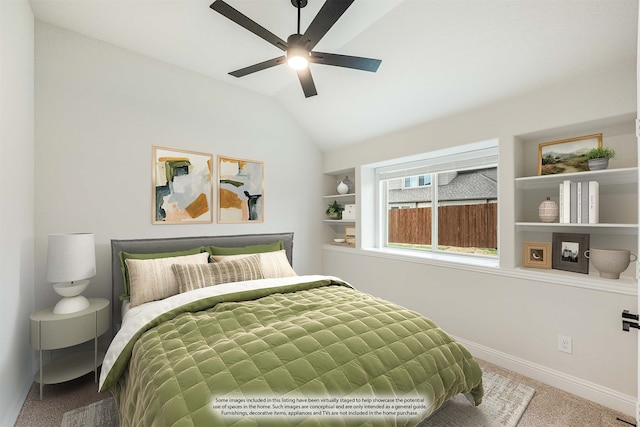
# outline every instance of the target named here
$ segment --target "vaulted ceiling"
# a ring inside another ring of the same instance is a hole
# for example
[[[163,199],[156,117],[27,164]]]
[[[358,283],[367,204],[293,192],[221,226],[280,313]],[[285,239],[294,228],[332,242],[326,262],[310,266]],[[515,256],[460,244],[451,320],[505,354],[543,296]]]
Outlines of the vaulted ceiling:
[[[211,0],[30,0],[36,18],[270,97],[288,111],[323,150],[361,141],[419,123],[476,107],[588,73],[595,73],[612,66],[636,67],[638,31],[638,0],[356,0],[315,48],[319,51],[383,59],[377,74],[317,64],[310,65],[318,96],[304,98],[296,73],[283,64],[238,79],[227,74],[231,71],[282,55],[280,50],[210,9]],[[284,40],[296,30],[297,12],[289,0],[225,0],[232,6]],[[325,0],[310,0],[301,13],[301,28],[303,33]]]

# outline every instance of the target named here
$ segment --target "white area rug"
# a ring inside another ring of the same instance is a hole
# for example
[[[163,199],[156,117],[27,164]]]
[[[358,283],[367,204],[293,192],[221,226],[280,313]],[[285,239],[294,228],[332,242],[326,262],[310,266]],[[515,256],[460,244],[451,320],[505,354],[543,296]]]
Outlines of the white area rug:
[[[483,374],[484,394],[483,403],[476,408],[462,395],[457,396],[447,402],[434,414],[429,418],[421,423],[418,427],[515,427],[524,412],[535,392],[532,388],[489,371],[485,370]],[[119,427],[118,415],[113,396],[103,400],[65,413],[60,427]]]
[[[525,411],[536,390],[532,388],[489,371],[483,370],[483,377],[484,394],[483,401],[479,406],[475,407],[461,394],[444,403],[440,409],[426,420],[421,423],[418,427],[515,427]]]
[[[119,427],[119,417],[113,396],[108,398],[65,413],[62,420],[61,427]]]

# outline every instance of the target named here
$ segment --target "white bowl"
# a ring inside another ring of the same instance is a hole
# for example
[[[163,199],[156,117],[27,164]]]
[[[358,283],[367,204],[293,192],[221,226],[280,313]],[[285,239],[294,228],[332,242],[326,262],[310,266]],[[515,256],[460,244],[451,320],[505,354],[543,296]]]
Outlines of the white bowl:
[[[341,238],[336,238],[332,240],[336,243],[344,243],[345,241],[345,239]]]

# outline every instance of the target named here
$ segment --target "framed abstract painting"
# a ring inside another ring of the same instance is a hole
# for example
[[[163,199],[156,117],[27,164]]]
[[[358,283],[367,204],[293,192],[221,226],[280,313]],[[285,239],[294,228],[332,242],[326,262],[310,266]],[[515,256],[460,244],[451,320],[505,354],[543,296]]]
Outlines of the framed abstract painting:
[[[158,146],[153,146],[153,165],[152,169],[153,195],[153,205],[152,220],[153,224],[180,224],[213,223],[213,155],[209,154]]]
[[[259,223],[264,222],[264,162],[222,156],[218,156],[218,223]]]

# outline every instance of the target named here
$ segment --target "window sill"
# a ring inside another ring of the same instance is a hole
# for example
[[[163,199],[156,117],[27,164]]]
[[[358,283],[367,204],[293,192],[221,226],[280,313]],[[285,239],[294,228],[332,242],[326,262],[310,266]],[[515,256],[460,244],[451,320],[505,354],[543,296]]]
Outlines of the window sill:
[[[432,265],[451,269],[472,271],[480,273],[497,275],[544,283],[581,288],[610,293],[633,296],[638,296],[637,281],[631,277],[623,276],[618,280],[600,278],[597,273],[586,275],[556,270],[551,270],[520,268],[508,269],[499,267],[498,260],[465,256],[455,256],[444,254],[425,253],[418,251],[371,248],[361,249],[325,244],[322,249],[373,257]]]
[[[348,252],[352,253],[355,251],[363,255],[413,262],[450,267],[454,267],[457,269],[467,269],[476,271],[480,270],[493,273],[498,269],[498,260],[493,258],[468,256],[462,255],[453,255],[442,253],[435,254],[430,252],[406,249],[382,248],[374,248],[358,249],[351,247],[342,247],[330,244],[326,244],[322,247],[327,250]]]
[[[380,254],[387,258],[397,259],[449,266],[454,263],[457,269],[459,265],[469,267],[473,269],[480,267],[494,269],[498,267],[498,260],[494,258],[483,257],[478,256],[455,255],[444,253],[434,253],[425,251],[406,249],[382,248],[368,248],[362,250],[365,251]]]

